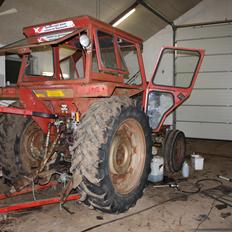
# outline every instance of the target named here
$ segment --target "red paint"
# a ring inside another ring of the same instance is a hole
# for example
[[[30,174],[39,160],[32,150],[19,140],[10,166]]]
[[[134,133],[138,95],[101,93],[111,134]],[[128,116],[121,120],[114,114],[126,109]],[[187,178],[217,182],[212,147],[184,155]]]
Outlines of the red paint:
[[[8,198],[14,197],[20,195],[21,195],[32,192],[32,188],[31,187],[27,187],[22,190],[21,191],[7,194],[0,194],[0,200],[2,200]],[[34,188],[35,191],[39,191],[47,189],[51,187],[57,186],[58,184],[57,182],[53,181],[45,185],[36,185]]]
[[[204,56],[204,50],[202,49],[194,49],[178,47],[166,46],[161,49],[159,58],[154,70],[153,77],[150,81],[148,85],[148,88],[146,94],[145,111],[147,107],[147,101],[149,92],[156,90],[157,91],[166,92],[171,93],[174,98],[174,104],[164,115],[159,125],[155,130],[155,133],[159,131],[168,115],[171,113],[180,105],[190,97],[191,93],[195,83],[202,63]],[[188,88],[175,87],[171,86],[163,86],[154,84],[155,75],[158,69],[159,61],[161,57],[163,50],[168,48],[176,50],[191,51],[198,52],[199,54],[199,61],[196,68],[191,84]],[[182,94],[185,98],[181,100],[177,95]]]
[[[60,203],[61,201],[59,197],[55,197],[53,198],[45,199],[32,201],[28,202],[24,202],[16,204],[3,207],[0,207],[0,213],[8,213],[8,212],[20,210],[25,209],[41,206],[43,206],[53,204]],[[30,193],[32,192],[32,188],[31,187],[27,187],[22,190],[18,192],[11,193],[6,195],[7,194],[0,194],[0,200],[2,200],[14,197],[28,193]],[[36,185],[34,188],[35,191],[41,191],[58,185],[58,182],[52,181],[45,185]],[[71,201],[80,199],[81,195],[79,194],[73,194],[69,196],[68,196],[66,200],[64,201]]]
[[[0,209],[0,213],[7,213],[13,211],[21,210],[31,208],[48,205],[53,204],[60,203],[61,201],[59,197],[55,197],[55,198],[46,199],[33,201],[29,202],[19,203],[17,204],[4,207],[1,207]],[[72,201],[80,199],[81,195],[79,194],[72,194],[67,197],[66,201]]]

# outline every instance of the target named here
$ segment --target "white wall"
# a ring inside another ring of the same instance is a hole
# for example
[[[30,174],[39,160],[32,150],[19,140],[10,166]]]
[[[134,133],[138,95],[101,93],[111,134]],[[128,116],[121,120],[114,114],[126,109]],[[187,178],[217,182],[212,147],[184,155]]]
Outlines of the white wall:
[[[0,56],[0,87],[5,85],[5,56]],[[0,44],[0,47],[4,46]]]
[[[147,80],[151,80],[150,79],[153,73],[155,66],[156,63],[159,56],[160,51],[162,46],[168,45],[172,45],[172,40],[173,36],[172,34],[172,30],[171,26],[167,25],[164,29],[157,33],[153,36],[147,40],[143,43],[143,55],[145,70]]]
[[[231,104],[225,102],[221,95],[227,94],[228,101],[232,96],[232,92],[228,80],[224,83],[223,88],[230,88],[227,91],[218,89],[223,84],[212,86],[212,81],[216,81],[215,78],[222,82],[223,74],[215,74],[210,72],[207,80],[204,73],[201,73],[196,83],[196,88],[188,101],[186,101],[186,106],[181,106],[177,111],[177,128],[183,130],[187,137],[203,138],[220,139],[231,140],[232,136],[232,126],[231,121],[232,115],[228,109],[224,115],[222,108],[218,107],[210,106],[210,111],[204,106],[196,109],[191,104],[197,95],[199,99],[194,103],[195,105],[204,104],[205,97],[210,99],[210,103],[215,104],[216,100],[221,101],[221,104]],[[180,17],[175,22],[176,25],[188,24],[232,19],[232,0],[204,0]],[[145,62],[145,69],[148,81],[150,79],[153,68],[153,64],[157,58],[161,45],[172,45],[172,30],[170,26],[168,26],[146,41],[144,43],[144,52],[143,54]],[[208,66],[209,60],[214,52],[208,48],[211,43],[211,47],[219,49],[219,47],[227,46],[227,53],[231,52],[232,44],[223,42],[223,38],[215,42],[209,38],[216,35],[208,33],[209,29],[201,28],[209,39],[200,40],[203,35],[201,33],[198,40],[191,40],[191,38],[195,38],[193,34],[193,29],[188,28],[185,33],[185,37],[190,39],[183,42],[178,42],[178,46],[183,46],[200,48],[201,47],[206,49],[206,55],[210,54],[211,56],[205,56],[205,57],[201,71],[205,71],[207,65],[207,72],[215,69],[212,62]],[[220,55],[217,65],[218,70],[227,70],[224,68],[225,63],[229,63],[231,56],[227,56],[227,62],[225,62]],[[224,118],[230,118],[229,124],[218,124],[215,122],[220,122]],[[212,115],[218,116],[212,123],[209,116],[211,111],[213,111]],[[184,34],[183,29],[178,29],[177,33],[177,37],[180,38],[180,34]],[[201,122],[199,123],[195,122],[200,117],[206,120],[205,124]],[[182,121],[185,113],[185,120],[190,120],[194,121],[191,123],[187,121],[184,123],[178,121],[178,119]],[[199,96],[199,88],[203,88],[207,88],[200,90],[206,95],[204,97]],[[228,31],[224,31],[224,34],[230,35],[231,31],[228,26]],[[213,95],[207,95],[209,91],[213,93]],[[220,91],[224,93],[218,95]],[[231,72],[227,74],[231,76]]]
[[[180,24],[197,23],[211,21],[223,20],[232,18],[232,1],[230,0],[204,0],[201,2],[189,11],[180,17],[175,21],[175,24]]]
[[[176,20],[175,19],[175,24],[178,25],[191,23],[195,23],[211,21],[219,20],[232,19],[232,0],[204,0],[187,12]],[[165,45],[172,45],[172,37],[173,35],[171,26],[166,26],[166,27],[144,42],[143,47],[143,54],[145,69],[147,80],[150,80],[154,69],[154,66],[157,60],[161,47]]]

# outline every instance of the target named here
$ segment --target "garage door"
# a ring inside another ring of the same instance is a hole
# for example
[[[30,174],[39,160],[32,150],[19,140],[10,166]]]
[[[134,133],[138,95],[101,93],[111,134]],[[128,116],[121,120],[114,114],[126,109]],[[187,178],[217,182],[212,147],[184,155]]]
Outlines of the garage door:
[[[232,24],[228,23],[223,24],[178,28],[177,31],[176,38],[177,46],[197,48],[205,48],[206,53],[197,81],[195,87],[189,100],[177,110],[176,117],[177,128],[178,128],[184,131],[187,137],[211,139],[232,140]]]

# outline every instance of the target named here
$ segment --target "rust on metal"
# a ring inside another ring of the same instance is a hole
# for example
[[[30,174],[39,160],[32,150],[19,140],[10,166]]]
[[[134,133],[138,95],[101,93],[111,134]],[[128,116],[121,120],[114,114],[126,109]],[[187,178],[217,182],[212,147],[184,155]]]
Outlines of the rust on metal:
[[[117,192],[121,194],[126,194],[134,189],[138,184],[140,180],[145,163],[145,158],[144,154],[146,153],[146,143],[142,127],[140,125],[135,119],[129,118],[121,124],[113,138],[112,143],[110,150],[109,157],[109,166],[110,176],[112,180],[114,186]]]

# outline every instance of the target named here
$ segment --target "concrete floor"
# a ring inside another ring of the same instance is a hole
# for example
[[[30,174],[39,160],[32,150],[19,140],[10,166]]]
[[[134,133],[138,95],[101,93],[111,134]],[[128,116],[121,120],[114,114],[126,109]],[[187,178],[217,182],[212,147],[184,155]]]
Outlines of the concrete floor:
[[[144,231],[142,232],[151,231],[167,232],[174,231],[182,232],[191,231],[232,231],[232,207],[226,206],[218,201],[201,193],[191,194],[186,194],[171,188],[157,188],[151,183],[145,190],[144,195],[138,202],[135,207],[131,209],[126,213],[115,215],[105,214],[95,210],[91,210],[82,204],[80,205],[74,202],[70,202],[66,203],[66,207],[75,214],[69,214],[64,210],[60,210],[59,205],[48,206],[33,210],[3,215],[0,224],[0,232],[27,232],[31,231],[38,232],[54,232],[52,231],[79,232],[84,231],[105,232]],[[193,171],[191,168],[190,177],[184,181],[179,173],[174,176],[179,183],[181,189],[185,191],[196,191],[194,184],[198,179],[215,178],[218,174],[232,178],[232,143],[223,141],[188,140],[188,154],[193,151],[201,153],[205,159],[204,171]],[[202,190],[215,187],[219,185],[219,183],[212,181],[201,182]],[[227,186],[227,199],[232,200],[232,182],[222,181],[223,186]],[[26,198],[31,199],[32,195]],[[6,220],[3,220],[4,216]]]

